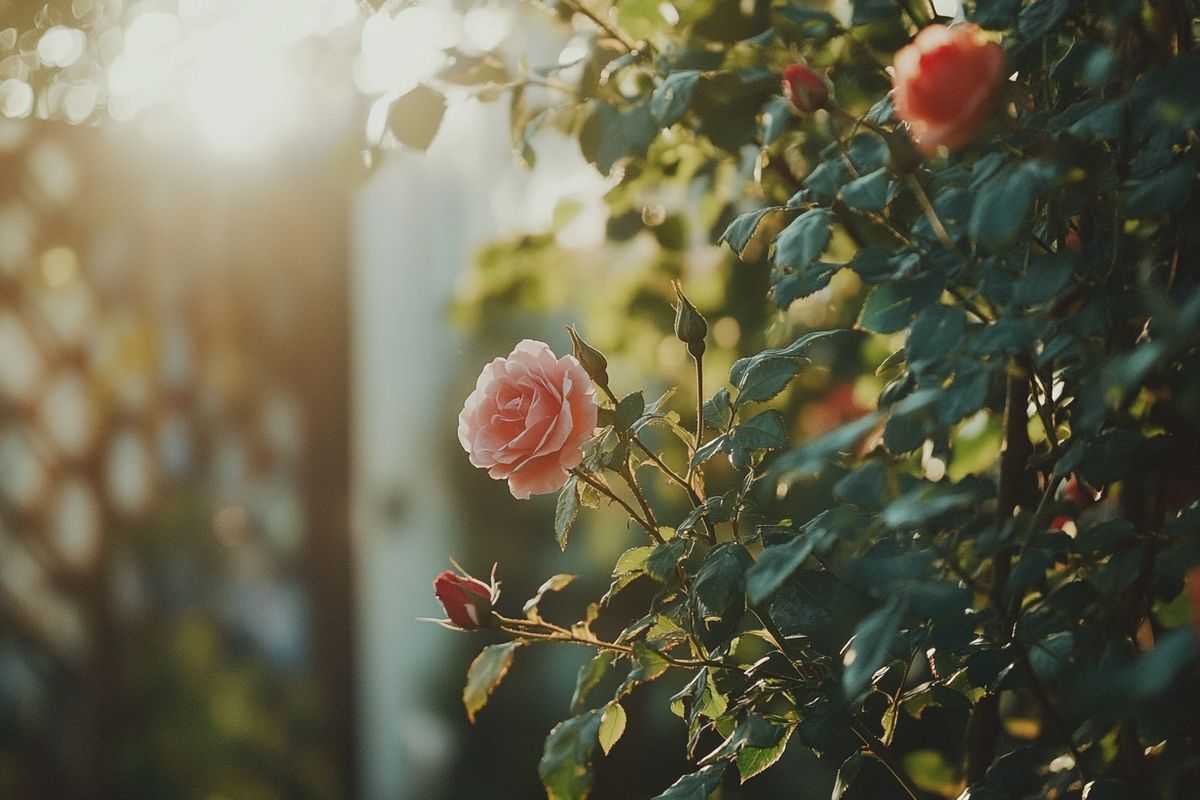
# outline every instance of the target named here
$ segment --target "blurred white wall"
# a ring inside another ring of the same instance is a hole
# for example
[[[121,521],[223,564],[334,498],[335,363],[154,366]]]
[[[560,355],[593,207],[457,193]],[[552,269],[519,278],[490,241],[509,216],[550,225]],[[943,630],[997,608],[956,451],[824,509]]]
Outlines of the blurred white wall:
[[[452,103],[437,138],[427,155],[394,151],[358,193],[352,212],[352,425],[354,510],[359,596],[360,780],[368,800],[405,800],[429,797],[453,745],[446,725],[426,703],[428,683],[445,669],[444,654],[454,635],[415,618],[439,613],[430,582],[460,548],[454,499],[440,479],[445,472],[440,459],[467,457],[443,447],[456,429],[458,407],[447,401],[446,384],[452,370],[473,368],[458,363],[463,333],[448,329],[446,313],[454,283],[480,244],[497,235],[547,226],[557,200],[567,196],[590,199],[590,211],[582,215],[596,236],[604,232],[599,196],[604,184],[567,137],[551,131],[540,137],[538,169],[529,172],[511,156],[507,103],[464,102]]]

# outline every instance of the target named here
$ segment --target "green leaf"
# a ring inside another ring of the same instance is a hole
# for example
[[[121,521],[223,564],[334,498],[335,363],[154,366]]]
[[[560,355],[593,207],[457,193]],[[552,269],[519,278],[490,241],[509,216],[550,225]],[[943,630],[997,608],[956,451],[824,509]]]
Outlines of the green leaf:
[[[407,147],[423,151],[427,150],[437,133],[446,109],[446,99],[438,92],[424,85],[420,85],[393,102],[389,109],[387,120],[388,128],[399,143]]]
[[[862,211],[880,211],[886,206],[888,199],[888,191],[890,182],[887,168],[881,168],[854,180],[844,186],[841,191],[842,200],[851,208]]]
[[[787,97],[777,97],[768,102],[763,109],[762,114],[759,134],[761,139],[761,144],[765,147],[773,143],[786,131],[789,124],[794,118],[793,106]]]
[[[467,681],[463,691],[463,701],[469,720],[473,723],[477,712],[485,707],[492,692],[505,676],[510,668],[516,648],[523,643],[518,640],[485,647],[472,662],[468,670]]]
[[[876,671],[885,663],[889,649],[904,615],[905,605],[900,597],[892,596],[886,604],[863,619],[857,626],[853,637],[846,650],[843,663],[845,668],[842,677],[843,690],[848,698],[857,699],[870,684]]]
[[[598,653],[582,665],[577,673],[576,684],[571,703],[572,713],[579,714],[585,709],[589,692],[597,686],[607,673],[612,664],[612,656],[607,653]]]
[[[566,547],[569,533],[578,515],[580,505],[578,497],[577,479],[572,475],[564,485],[557,498],[554,523],[555,539],[563,551]]]
[[[668,127],[678,121],[689,108],[697,84],[701,77],[701,72],[697,70],[685,70],[670,74],[653,92],[649,105],[650,110],[661,126]]]
[[[887,483],[887,468],[881,460],[874,460],[863,464],[853,471],[848,473],[834,484],[833,495],[841,501],[868,509],[878,509],[882,504],[885,487]]]
[[[616,163],[629,156],[639,157],[645,154],[648,147],[658,134],[659,124],[646,106],[638,106],[626,111],[619,111],[608,103],[599,100],[593,108],[579,133],[580,148],[585,158],[605,175],[609,174]]]
[[[1121,216],[1125,218],[1143,218],[1161,215],[1180,207],[1186,203],[1196,183],[1196,162],[1189,158],[1164,170],[1153,177],[1131,185],[1124,193]]]
[[[618,430],[629,430],[642,415],[645,409],[645,402],[642,392],[638,391],[627,396],[619,401],[615,410],[615,425]]]
[[[731,461],[735,468],[742,469],[747,467],[752,452],[783,447],[787,444],[787,432],[782,414],[778,410],[770,409],[759,414],[733,428],[730,433]]]
[[[773,263],[797,270],[802,270],[819,257],[830,241],[833,213],[830,209],[816,208],[801,215],[791,222],[774,240],[774,248]]]
[[[922,362],[938,360],[960,346],[967,327],[966,313],[959,306],[949,306],[936,303],[929,306],[919,313],[914,321],[906,343],[909,364],[919,373]]]
[[[733,419],[733,407],[728,389],[723,387],[704,403],[703,410],[704,421],[709,427],[723,431],[729,428]]]
[[[803,183],[805,188],[790,199],[788,205],[793,206],[816,200],[824,202],[831,201],[837,194],[840,189],[852,176],[848,166],[840,159],[832,159],[821,162],[806,178]]]
[[[1017,27],[1018,33],[1022,39],[1027,41],[1037,39],[1051,31],[1067,13],[1070,9],[1071,0],[1037,0],[1022,8],[1017,18]]]
[[[540,587],[534,596],[524,604],[523,611],[529,619],[538,619],[538,606],[547,593],[560,591],[572,582],[576,576],[568,574],[556,574],[545,581]]]
[[[787,310],[795,300],[807,297],[828,286],[832,278],[844,265],[817,261],[810,265],[802,274],[784,273],[774,280],[771,292],[772,299],[780,310]]]
[[[614,745],[622,736],[626,728],[627,719],[625,710],[619,702],[615,701],[604,707],[603,714],[598,732],[598,741],[604,754],[608,755]]]
[[[1029,665],[1041,681],[1052,681],[1065,671],[1069,665],[1070,657],[1074,648],[1074,636],[1071,631],[1064,630],[1053,633],[1029,648]]]
[[[693,508],[677,527],[677,531],[681,533],[692,530],[699,526],[702,520],[706,519],[714,523],[728,520],[728,513],[724,506],[724,498],[716,496],[707,499],[699,505]]]
[[[666,24],[659,7],[659,3],[655,0],[619,0],[616,4],[618,26],[635,39],[640,40],[650,39]]]
[[[804,475],[813,473],[824,467],[827,462],[839,454],[848,451],[876,425],[878,418],[876,414],[868,414],[788,452],[773,463],[772,470],[782,481],[792,478],[791,472]]]
[[[977,486],[956,485],[942,482],[919,484],[898,499],[889,504],[882,514],[882,520],[889,528],[907,530],[918,527],[945,514],[955,510],[976,505],[984,499],[980,490]]]
[[[1031,160],[1008,166],[984,181],[977,191],[968,226],[971,237],[984,248],[999,249],[1012,243],[1025,224],[1035,199],[1046,189],[1055,173],[1054,167],[1046,162]]]
[[[619,556],[613,571],[613,575],[617,576],[631,572],[642,572],[647,571],[647,558],[654,552],[655,547],[650,545],[630,547]]]
[[[881,247],[868,246],[861,249],[846,265],[868,283],[881,283],[891,278],[897,271],[895,261],[891,251]]]
[[[795,570],[799,568],[813,551],[815,540],[813,536],[802,534],[784,544],[765,548],[751,567],[747,570],[745,578],[747,596],[752,605],[757,605],[771,595]]]
[[[991,385],[992,374],[990,369],[976,363],[956,369],[953,383],[940,392],[938,398],[938,421],[946,425],[952,425],[980,410],[986,403]]]
[[[697,763],[703,765],[728,759],[746,747],[767,748],[774,746],[783,737],[786,727],[772,724],[766,718],[756,714],[750,714],[740,721],[734,731],[714,750]]]
[[[745,574],[747,569],[755,562],[744,546],[731,542],[718,545],[710,551],[696,577],[694,586],[698,597],[712,614],[722,615],[732,606],[743,599]]]
[[[861,751],[856,751],[840,765],[836,778],[831,797],[832,800],[842,800],[860,770],[863,758]]]
[[[752,257],[748,252],[757,232],[767,216],[782,213],[783,209],[776,207],[769,207],[745,213],[738,216],[731,222],[718,240],[718,244],[725,243],[744,261],[754,261],[757,257]]]
[[[719,452],[730,450],[730,438],[728,434],[724,434],[705,443],[697,449],[691,461],[692,467],[696,467],[715,456]]]
[[[661,675],[669,669],[670,665],[664,656],[652,647],[639,640],[633,643],[633,659],[635,666],[629,676],[629,683],[646,682],[653,680]]]
[[[688,541],[682,537],[676,537],[656,546],[646,560],[646,572],[657,580],[662,581],[673,572],[687,549]]]
[[[734,405],[738,406],[744,402],[764,402],[776,396],[798,372],[802,365],[800,361],[811,347],[823,340],[843,332],[839,331],[819,331],[806,334],[785,348],[765,350],[753,356],[737,360],[730,370],[729,381],[738,388],[738,395]]]
[[[719,786],[727,765],[722,762],[706,766],[699,771],[682,777],[664,792],[651,800],[706,800]]]
[[[928,274],[912,280],[896,280],[874,286],[864,305],[858,322],[861,327],[876,333],[894,333],[907,327],[916,313],[935,301],[942,291],[943,283],[939,276]]]
[[[546,790],[548,800],[582,800],[589,795],[593,778],[591,764],[602,716],[602,710],[594,710],[560,723],[553,728],[545,742],[543,754],[539,764],[539,775]]]
[[[975,9],[971,17],[972,21],[984,28],[994,30],[1005,30],[1011,28],[1014,23],[1021,4],[1021,0],[977,0]]]
[[[739,772],[742,783],[756,776],[772,766],[782,757],[794,728],[787,725],[782,734],[774,744],[761,747],[755,746],[749,743],[738,752],[735,762]]]

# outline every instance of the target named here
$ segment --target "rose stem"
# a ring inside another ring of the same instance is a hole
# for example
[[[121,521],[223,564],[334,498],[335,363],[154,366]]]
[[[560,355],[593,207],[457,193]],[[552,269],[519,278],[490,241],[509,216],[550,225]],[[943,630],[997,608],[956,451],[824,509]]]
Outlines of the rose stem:
[[[681,487],[687,494],[693,508],[700,506],[704,500],[702,494],[683,477],[673,470],[641,440],[635,431],[630,441],[640,450],[672,481]],[[615,407],[619,401],[608,385],[600,385],[601,389]],[[706,530],[710,542],[715,541],[715,534],[709,521],[705,517],[702,521]]]
[[[638,515],[637,511],[627,502],[614,493],[608,486],[598,480],[590,473],[580,468],[575,468],[570,472],[602,494],[620,505],[634,521],[643,527],[655,542],[661,544],[663,540],[656,527]]]

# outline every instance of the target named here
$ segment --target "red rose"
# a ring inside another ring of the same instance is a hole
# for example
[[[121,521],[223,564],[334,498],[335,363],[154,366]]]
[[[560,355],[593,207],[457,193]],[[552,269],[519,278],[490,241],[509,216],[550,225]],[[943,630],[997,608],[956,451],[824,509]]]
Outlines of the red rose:
[[[1005,60],[1002,48],[988,39],[975,24],[963,23],[949,27],[934,25],[924,28],[911,43],[897,52],[894,60],[893,99],[897,116],[910,126],[913,140],[922,152],[931,155],[940,145],[954,151],[972,141],[988,121],[993,111],[1005,78]]]
[[[483,627],[490,617],[498,592],[495,584],[490,585],[467,575],[460,575],[448,570],[439,574],[433,583],[436,596],[441,603],[451,623],[460,628],[467,630],[474,630]]]
[[[803,63],[794,63],[784,69],[782,75],[782,86],[785,93],[797,110],[807,113],[827,107],[830,93],[828,81]]]

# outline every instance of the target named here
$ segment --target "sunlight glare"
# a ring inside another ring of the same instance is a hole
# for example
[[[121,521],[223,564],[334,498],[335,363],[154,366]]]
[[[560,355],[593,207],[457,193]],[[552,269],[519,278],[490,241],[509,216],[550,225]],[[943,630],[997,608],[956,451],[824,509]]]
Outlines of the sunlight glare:
[[[233,159],[264,155],[302,128],[305,93],[314,78],[298,47],[306,39],[333,30],[354,20],[360,13],[356,5],[348,0],[179,0],[178,14],[149,10],[133,18],[124,34],[124,46],[109,69],[110,113],[118,119],[132,119],[153,108],[156,122],[176,128],[216,155]]]

